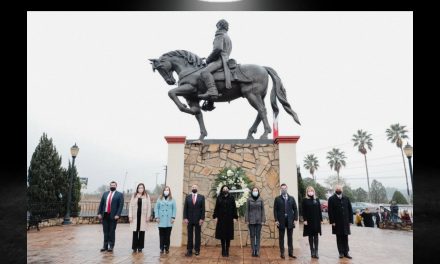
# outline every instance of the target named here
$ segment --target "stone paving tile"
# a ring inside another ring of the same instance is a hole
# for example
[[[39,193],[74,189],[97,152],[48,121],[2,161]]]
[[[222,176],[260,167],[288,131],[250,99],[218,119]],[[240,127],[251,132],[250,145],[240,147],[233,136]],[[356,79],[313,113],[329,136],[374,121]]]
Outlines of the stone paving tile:
[[[251,264],[262,263],[309,263],[332,264],[336,263],[345,264],[373,263],[400,264],[413,263],[413,233],[405,231],[386,230],[352,226],[352,233],[349,237],[350,253],[353,257],[352,260],[338,258],[335,235],[331,235],[331,226],[323,224],[323,234],[320,238],[319,248],[320,260],[311,259],[307,238],[300,239],[300,248],[293,251],[298,259],[280,259],[278,247],[266,247],[261,249],[261,254],[259,258],[252,257],[250,247],[231,247],[229,259],[222,257],[220,245],[216,246],[202,247],[200,256],[185,257],[185,247],[172,247],[168,255],[160,255],[158,230],[155,223],[150,223],[148,227],[145,240],[145,247],[142,253],[132,253],[131,246],[132,233],[128,224],[118,224],[116,232],[116,240],[114,253],[98,252],[102,245],[103,234],[101,225],[83,225],[59,226],[44,228],[39,232],[33,229],[27,233],[27,257],[28,263],[112,263],[116,264],[135,263],[167,263],[171,264],[184,263],[247,263]],[[302,224],[300,228],[302,233]]]

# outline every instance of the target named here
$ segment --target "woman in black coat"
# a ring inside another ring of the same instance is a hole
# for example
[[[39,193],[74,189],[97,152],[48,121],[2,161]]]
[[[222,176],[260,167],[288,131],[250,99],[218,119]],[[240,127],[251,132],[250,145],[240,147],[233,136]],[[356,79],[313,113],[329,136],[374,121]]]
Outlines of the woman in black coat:
[[[216,231],[215,235],[216,239],[220,239],[222,246],[222,256],[229,257],[229,252],[230,240],[233,240],[234,236],[234,219],[238,219],[238,215],[234,197],[229,194],[229,189],[227,186],[223,186],[220,193],[217,198],[215,207],[213,217],[216,221]]]
[[[321,206],[319,200],[315,196],[315,191],[312,186],[308,186],[306,190],[306,197],[307,198],[303,199],[302,205],[304,225],[303,236],[308,236],[311,253],[311,258],[319,258],[318,251],[318,234],[322,235],[321,228],[321,224],[323,220],[322,215]]]

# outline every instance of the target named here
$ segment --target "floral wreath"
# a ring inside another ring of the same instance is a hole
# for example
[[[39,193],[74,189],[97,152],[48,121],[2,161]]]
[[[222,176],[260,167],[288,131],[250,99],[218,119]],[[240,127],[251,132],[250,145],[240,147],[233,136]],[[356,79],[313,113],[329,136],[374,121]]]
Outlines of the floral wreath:
[[[214,193],[213,197],[216,198],[220,194],[222,186],[227,186],[231,190],[239,190],[241,189],[245,191],[239,193],[234,193],[236,207],[242,217],[244,214],[245,205],[250,194],[250,190],[248,187],[252,182],[246,175],[244,171],[241,167],[235,169],[228,167],[221,170],[217,176],[214,183],[212,190]]]

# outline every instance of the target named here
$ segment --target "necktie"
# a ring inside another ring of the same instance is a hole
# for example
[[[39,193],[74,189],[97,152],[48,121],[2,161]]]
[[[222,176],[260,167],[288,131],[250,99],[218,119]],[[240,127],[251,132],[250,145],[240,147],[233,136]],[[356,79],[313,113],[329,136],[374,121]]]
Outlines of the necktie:
[[[288,196],[284,196],[285,202],[285,215],[289,214],[288,213],[288,205],[287,200],[288,202],[287,197]]]
[[[196,196],[197,195],[193,194],[193,200],[192,198],[193,204],[194,206],[196,202]]]
[[[107,208],[107,212],[110,213],[111,209],[111,204],[112,196],[113,192],[110,192],[109,196],[110,196],[108,200]]]

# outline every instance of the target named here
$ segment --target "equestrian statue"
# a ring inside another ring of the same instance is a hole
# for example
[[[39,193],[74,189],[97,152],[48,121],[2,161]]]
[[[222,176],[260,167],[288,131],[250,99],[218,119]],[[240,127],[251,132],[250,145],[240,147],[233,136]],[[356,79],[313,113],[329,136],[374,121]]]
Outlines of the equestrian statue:
[[[273,68],[251,64],[237,64],[235,60],[229,58],[232,50],[232,43],[227,33],[230,24],[222,18],[216,25],[217,29],[213,45],[213,50],[206,60],[186,50],[175,50],[164,54],[157,59],[149,59],[153,67],[153,71],[157,70],[165,80],[168,85],[175,85],[176,81],[173,75],[174,71],[178,76],[178,87],[170,90],[168,94],[180,111],[190,114],[195,115],[200,127],[200,140],[204,139],[208,134],[205,127],[201,110],[211,112],[214,108],[214,102],[229,102],[244,96],[250,105],[256,109],[258,113],[254,122],[248,132],[247,139],[254,139],[253,134],[257,132],[257,128],[262,120],[264,127],[264,132],[259,139],[267,139],[272,130],[267,118],[267,113],[264,101],[268,87],[268,75],[273,80],[273,86],[270,96],[271,104],[275,119],[280,112],[276,101],[279,100],[286,112],[291,115],[296,123],[300,125],[297,114],[293,111],[286,97],[286,91],[279,76]],[[188,105],[181,102],[178,96],[184,97]],[[205,100],[201,107],[200,100]]]

